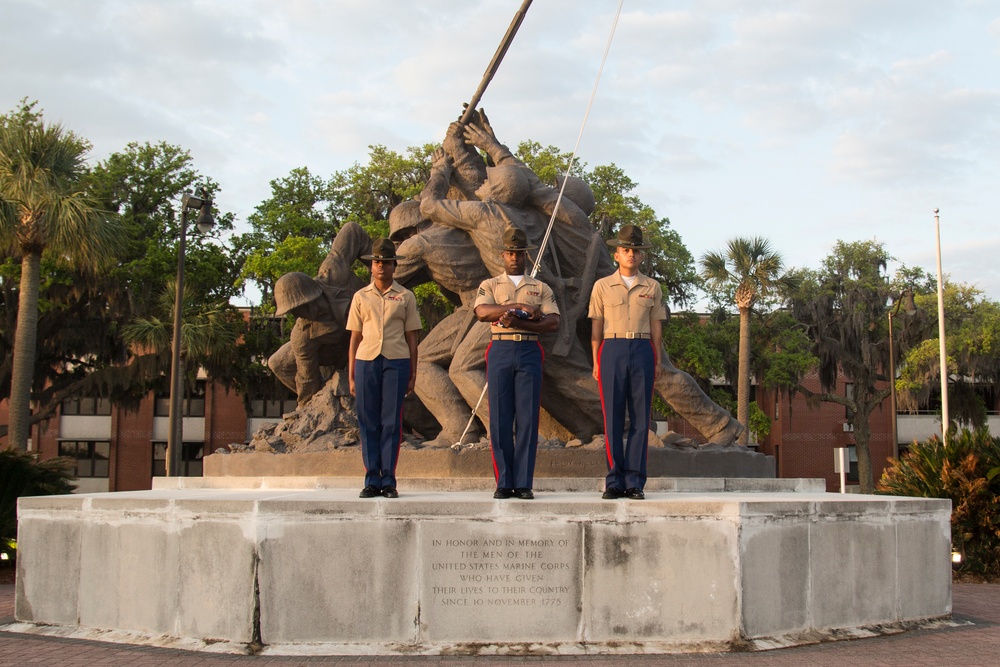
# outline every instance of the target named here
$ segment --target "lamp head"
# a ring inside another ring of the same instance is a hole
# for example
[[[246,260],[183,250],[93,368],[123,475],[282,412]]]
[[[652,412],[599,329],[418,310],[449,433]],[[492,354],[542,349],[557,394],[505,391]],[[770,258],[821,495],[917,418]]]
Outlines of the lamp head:
[[[914,300],[914,295],[912,289],[908,288],[902,295],[904,300],[903,307],[905,313],[910,316],[914,315],[917,311],[917,307]]]
[[[197,229],[204,234],[208,234],[214,226],[214,218],[211,213],[212,203],[209,193],[206,187],[200,187],[200,196],[199,215],[196,222]]]
[[[200,197],[185,193],[182,197],[182,201],[181,205],[183,220],[187,221],[187,213],[188,209],[199,209],[199,214],[196,223],[197,228],[203,233],[207,234],[211,231],[214,225],[214,219],[211,212],[212,204],[207,188],[202,187],[200,190]]]
[[[200,210],[196,225],[200,232],[207,234],[214,228],[214,219],[211,213],[211,201],[206,200],[200,208]]]

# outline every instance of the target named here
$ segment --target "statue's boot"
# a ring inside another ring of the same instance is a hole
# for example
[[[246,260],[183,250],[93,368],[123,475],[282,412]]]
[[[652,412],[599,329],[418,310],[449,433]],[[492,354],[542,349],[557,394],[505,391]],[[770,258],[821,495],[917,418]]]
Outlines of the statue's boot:
[[[735,445],[744,428],[735,418],[731,418],[726,425],[715,433],[703,434],[708,439],[708,444],[727,445]]]

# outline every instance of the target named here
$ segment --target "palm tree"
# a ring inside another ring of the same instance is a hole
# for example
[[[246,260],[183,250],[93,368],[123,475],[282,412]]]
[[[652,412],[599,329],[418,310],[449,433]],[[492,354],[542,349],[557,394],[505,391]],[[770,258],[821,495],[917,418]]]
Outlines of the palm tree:
[[[9,119],[0,125],[0,253],[21,257],[21,269],[18,312],[14,343],[9,411],[9,443],[26,450],[29,433],[30,397],[35,362],[41,258],[43,253],[81,269],[93,269],[114,257],[120,237],[118,224],[104,216],[86,194],[79,178],[85,170],[84,157],[89,145],[71,132],[64,131],[60,125],[45,125],[39,118],[30,116],[19,119]]]
[[[181,336],[181,348],[182,370],[185,362],[191,361],[198,365],[216,367],[225,367],[234,363],[234,357],[241,352],[235,349],[244,331],[242,317],[226,302],[205,302],[196,298],[191,287],[184,285]],[[168,356],[172,345],[172,317],[176,295],[175,283],[172,279],[166,285],[159,299],[153,315],[149,317],[136,317],[122,328],[122,338],[142,354],[156,354]],[[224,368],[212,373],[213,377],[224,376]]]
[[[730,240],[725,253],[708,252],[701,258],[702,276],[712,288],[731,290],[740,315],[737,391],[737,419],[745,428],[738,440],[739,444],[747,444],[749,412],[750,368],[750,316],[752,308],[759,298],[764,297],[776,290],[793,287],[796,280],[783,272],[783,261],[780,254],[772,250],[769,241],[761,237],[746,238],[738,237]]]

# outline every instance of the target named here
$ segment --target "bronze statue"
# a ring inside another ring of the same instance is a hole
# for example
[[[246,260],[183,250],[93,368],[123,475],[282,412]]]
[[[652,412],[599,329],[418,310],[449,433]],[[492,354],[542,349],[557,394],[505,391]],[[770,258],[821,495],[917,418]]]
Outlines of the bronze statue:
[[[396,279],[408,288],[433,280],[459,307],[420,342],[416,394],[443,427],[436,444],[447,445],[458,441],[485,384],[485,351],[489,341],[489,324],[476,322],[471,310],[480,281],[504,271],[496,245],[508,227],[523,229],[532,245],[540,245],[554,211],[553,229],[543,255],[534,259],[541,264],[537,276],[554,289],[562,316],[559,331],[540,337],[546,353],[555,359],[544,365],[543,409],[566,429],[584,441],[603,430],[601,406],[588,349],[590,329],[586,310],[594,281],[616,271],[601,236],[588,219],[595,206],[592,190],[580,179],[571,176],[557,208],[558,190],[544,183],[497,138],[482,110],[467,114],[470,122],[450,124],[442,147],[435,151],[429,180],[417,200],[402,203],[390,213],[391,237],[407,259],[399,262]],[[343,366],[346,360],[346,305],[361,283],[349,268],[371,241],[359,226],[349,222],[339,234],[315,282],[325,296],[320,299],[316,288],[305,285],[301,275],[287,283],[296,287],[277,297],[280,310],[300,315],[291,342],[272,356],[268,363],[285,384],[298,391],[300,406],[319,388],[319,366]],[[656,392],[712,443],[731,444],[742,429],[737,421],[703,392],[693,378],[672,366],[664,351],[664,371],[656,381]],[[481,433],[475,423],[465,441],[475,440]],[[316,296],[300,305],[297,290]],[[487,408],[480,406],[480,421],[488,425]],[[486,166],[476,149],[485,151],[492,166]],[[341,291],[327,296],[327,288]]]

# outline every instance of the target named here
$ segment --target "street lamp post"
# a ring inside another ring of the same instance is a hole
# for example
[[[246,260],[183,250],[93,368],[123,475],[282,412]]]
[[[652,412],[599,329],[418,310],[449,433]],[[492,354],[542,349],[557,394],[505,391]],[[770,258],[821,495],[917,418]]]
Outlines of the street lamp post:
[[[181,363],[181,342],[186,234],[189,209],[198,209],[199,213],[196,223],[199,230],[206,234],[210,231],[215,223],[211,213],[212,202],[205,188],[201,188],[200,197],[185,193],[182,197],[181,206],[181,218],[178,257],[172,338],[170,386],[168,421],[169,421],[166,460],[166,473],[168,477],[179,476],[182,462],[183,414],[181,403],[184,391],[183,369]]]
[[[917,309],[915,304],[912,290],[908,288],[896,298],[894,306],[888,315],[888,330],[889,374],[891,409],[891,434],[892,454],[895,459],[899,459],[898,428],[898,416],[897,399],[895,383],[896,377],[894,349],[893,320],[904,301],[906,306],[904,312],[908,315],[914,315]]]

